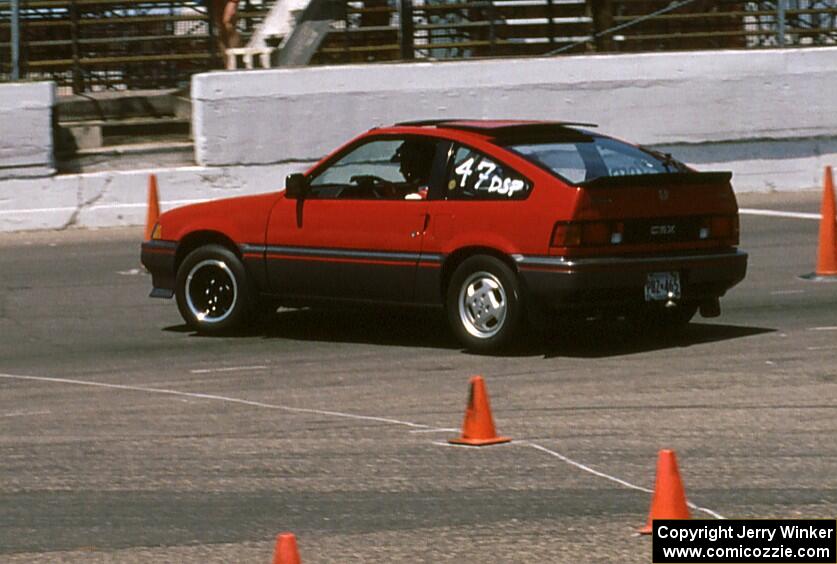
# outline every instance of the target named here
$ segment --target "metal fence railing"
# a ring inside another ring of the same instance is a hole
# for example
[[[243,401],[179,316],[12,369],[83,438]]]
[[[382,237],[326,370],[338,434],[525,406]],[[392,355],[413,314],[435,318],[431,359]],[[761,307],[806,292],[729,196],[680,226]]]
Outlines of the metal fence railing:
[[[330,3],[331,25],[311,64],[334,64],[417,59],[432,60],[498,56],[523,56],[589,52],[626,52],[795,46],[837,45],[837,0],[319,0]],[[109,88],[170,88],[185,84],[192,73],[221,66],[206,3],[225,0],[0,0],[0,80],[13,79],[15,59],[24,78],[50,78],[77,92]],[[240,0],[238,26],[244,42],[264,18],[273,0]],[[17,14],[21,26],[13,26]]]
[[[430,1],[411,5],[412,16],[408,32],[412,40],[404,41],[404,8],[381,1],[378,5],[367,0],[363,2],[346,2],[345,16],[320,50],[315,62],[327,63],[393,60],[405,58],[444,59],[489,56],[534,55],[576,40],[589,38],[594,29],[590,6],[583,0],[464,0],[448,2]],[[583,46],[576,51],[588,50]]]
[[[192,74],[222,65],[207,8],[204,0],[0,0],[0,80],[14,77],[13,54],[18,51],[19,74],[26,78],[55,80],[61,87],[67,87],[76,92],[116,88],[170,88],[185,85]],[[258,25],[266,11],[266,4],[242,0],[239,15],[241,28],[246,33]],[[13,6],[19,2],[19,23],[17,38],[13,26]]]
[[[732,48],[753,48],[837,44],[837,27],[835,23],[837,4],[834,0],[786,0],[745,2],[726,0],[697,0],[677,11],[643,21],[622,34],[613,34],[607,46],[618,51],[639,51]],[[650,2],[621,0],[611,19],[614,25],[630,22],[647,13]]]
[[[322,63],[366,62],[416,58],[442,59],[490,56],[539,55],[575,52],[625,52],[830,45],[837,44],[837,0],[587,0],[417,0],[409,5],[409,19],[405,18],[405,0],[343,0],[344,19],[336,23],[313,62]]]

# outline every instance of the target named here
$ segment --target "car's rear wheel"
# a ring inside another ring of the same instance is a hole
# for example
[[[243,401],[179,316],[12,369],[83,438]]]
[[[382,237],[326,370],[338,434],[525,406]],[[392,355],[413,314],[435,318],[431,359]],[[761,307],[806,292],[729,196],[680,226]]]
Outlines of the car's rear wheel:
[[[516,274],[502,261],[489,255],[477,255],[464,260],[454,271],[447,289],[446,304],[448,319],[454,334],[466,348],[479,352],[486,352],[498,350],[510,345],[521,327],[523,318],[523,308],[520,285]]]
[[[199,332],[209,334],[219,334],[242,328],[247,320],[252,317],[255,307],[255,294],[252,290],[245,268],[238,257],[226,247],[212,244],[203,246],[191,252],[184,260],[178,269],[176,283],[176,298],[179,311],[188,325]]]

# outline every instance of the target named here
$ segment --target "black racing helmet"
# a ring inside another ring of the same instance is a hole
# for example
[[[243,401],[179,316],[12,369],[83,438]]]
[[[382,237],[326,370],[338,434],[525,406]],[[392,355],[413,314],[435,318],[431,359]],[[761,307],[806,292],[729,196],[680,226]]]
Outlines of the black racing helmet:
[[[425,183],[429,181],[435,152],[435,143],[429,140],[411,139],[406,139],[399,147],[393,157],[393,161],[400,163],[400,169],[406,180],[412,182]]]

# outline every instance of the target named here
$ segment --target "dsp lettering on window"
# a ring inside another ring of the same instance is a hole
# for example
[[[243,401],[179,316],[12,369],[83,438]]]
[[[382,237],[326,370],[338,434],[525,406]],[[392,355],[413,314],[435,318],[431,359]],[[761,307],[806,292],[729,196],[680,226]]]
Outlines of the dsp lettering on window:
[[[472,193],[478,194],[482,193],[502,195],[510,198],[526,190],[526,184],[522,179],[514,177],[490,159],[476,155],[469,157],[457,165],[454,170],[457,180],[455,185],[465,194]]]

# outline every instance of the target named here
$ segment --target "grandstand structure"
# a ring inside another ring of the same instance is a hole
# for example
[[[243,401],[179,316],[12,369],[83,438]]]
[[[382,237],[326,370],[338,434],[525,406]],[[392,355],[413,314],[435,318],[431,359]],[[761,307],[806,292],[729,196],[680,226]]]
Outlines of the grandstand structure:
[[[608,53],[711,49],[748,49],[837,44],[837,0],[302,0],[240,0],[238,25],[245,42],[258,36],[259,65],[372,63],[386,61],[558,55],[573,53]],[[194,73],[225,66],[205,0],[0,0],[0,81],[22,78],[55,80],[65,93],[184,87]],[[273,11],[284,17],[274,34],[260,28]]]
[[[221,57],[216,46],[215,34],[206,3],[201,0],[1,0],[0,5],[0,80],[9,79],[14,71],[11,67],[13,26],[13,2],[19,2],[19,75],[26,78],[55,80],[59,86],[77,93],[114,89],[176,88],[187,85],[192,74],[221,66]],[[271,0],[241,0],[239,25],[245,40],[261,22],[271,5]]]

